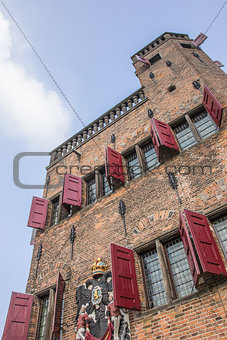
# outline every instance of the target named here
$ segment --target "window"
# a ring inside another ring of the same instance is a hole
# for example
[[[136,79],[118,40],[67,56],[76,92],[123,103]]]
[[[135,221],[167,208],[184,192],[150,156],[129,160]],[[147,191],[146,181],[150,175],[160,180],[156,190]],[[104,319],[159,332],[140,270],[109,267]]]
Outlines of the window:
[[[181,238],[178,237],[166,243],[159,243],[161,247],[159,253],[156,248],[142,254],[142,259],[149,301],[150,307],[156,307],[168,303],[167,292],[166,294],[163,277],[164,275],[168,278],[167,280],[173,295],[175,299],[189,295],[196,291],[187,259]],[[161,267],[162,259],[165,258],[165,268]]]
[[[183,48],[192,49],[193,48],[191,44],[187,44],[181,43],[180,44]]]
[[[93,177],[88,180],[87,183],[87,203],[88,205],[94,203],[96,200],[96,184],[95,177],[93,174]]]
[[[151,65],[155,63],[161,59],[161,58],[160,54],[158,54],[154,56],[150,59],[149,60],[149,61]]]
[[[192,118],[192,122],[193,122],[202,140],[203,139],[204,139],[216,132],[217,128],[217,127],[208,113],[205,110],[203,111]]]
[[[163,278],[158,256],[156,249],[154,249],[150,251],[143,255],[143,262],[147,288],[150,304],[151,307],[156,307],[163,304],[167,303],[167,299],[165,290],[164,285]]]
[[[226,259],[227,259],[227,214],[213,221],[213,225],[216,232],[218,238],[223,251]]]
[[[183,244],[180,238],[179,238],[165,244],[166,253],[167,253],[172,276],[174,283],[176,295],[179,298],[190,294],[196,290],[192,278],[191,273]]]
[[[182,150],[185,150],[213,134],[217,131],[217,127],[213,120],[207,112],[207,111],[203,109],[197,113],[193,115],[185,115],[184,121],[177,125],[175,124],[173,127],[173,129],[179,144]]]
[[[157,155],[153,145],[151,141],[142,148],[142,150],[145,158],[146,168],[148,170],[150,170],[154,168],[159,165],[158,158],[157,160]]]
[[[62,202],[61,196],[61,192],[60,195],[56,197],[51,200],[52,206],[51,217],[51,221],[50,225],[52,226],[56,225],[62,220],[71,216],[77,211],[77,207],[75,206],[63,204],[60,204],[60,202]]]
[[[133,153],[126,157],[127,167],[128,172],[129,180],[132,180],[140,176],[141,175],[141,171],[139,161],[137,157],[137,156],[136,152],[133,152]]]
[[[47,316],[49,300],[49,296],[44,296],[46,297],[41,298],[41,307],[40,318],[39,325],[38,340],[43,340],[45,336],[45,332],[47,323]]]
[[[140,176],[146,172],[146,171],[151,170],[156,167],[160,164],[157,157],[156,151],[150,138],[148,140],[146,137],[146,141],[142,141],[140,145],[135,145],[135,149],[133,151],[126,153],[124,157],[126,162],[126,166],[128,177],[128,181],[130,181]]]
[[[112,187],[111,189],[107,180],[107,178],[104,172],[102,172],[100,173],[101,177],[101,196],[105,196],[113,192]],[[112,182],[112,178],[110,178],[111,184]]]
[[[197,143],[196,139],[191,130],[188,123],[185,120],[185,122],[173,129],[177,138],[179,144],[182,150],[185,150],[193,145]]]
[[[37,295],[40,302],[38,327],[36,337],[37,340],[42,340],[51,338],[56,339],[62,340],[62,331],[64,310],[65,300],[65,282],[61,274],[59,273],[55,288],[48,288],[43,292]]]
[[[55,198],[50,202],[52,202],[52,206],[51,221],[51,225],[56,225],[58,223],[59,209],[59,196]]]
[[[89,205],[93,203],[98,199],[102,197],[106,196],[112,193],[115,186],[114,186],[112,178],[110,178],[111,187],[110,189],[109,183],[105,174],[105,170],[103,166],[95,170],[95,174],[91,175],[93,176],[88,175],[87,179],[85,179],[87,184],[87,205]]]

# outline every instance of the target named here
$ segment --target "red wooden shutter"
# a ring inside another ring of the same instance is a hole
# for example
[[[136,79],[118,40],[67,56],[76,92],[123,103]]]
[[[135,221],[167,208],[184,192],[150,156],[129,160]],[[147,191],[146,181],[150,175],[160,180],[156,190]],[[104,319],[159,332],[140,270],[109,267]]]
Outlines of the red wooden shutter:
[[[27,340],[30,319],[33,299],[33,295],[26,294],[14,292],[12,294],[8,312],[6,321],[3,334],[2,340]]]
[[[62,203],[64,204],[76,206],[81,207],[82,195],[82,179],[79,177],[66,173],[64,178],[63,195]]]
[[[65,285],[65,282],[62,276],[59,271],[58,276],[56,289],[55,298],[54,311],[53,322],[52,331],[55,336],[59,339],[60,339],[61,322],[62,306],[63,297]]]
[[[45,225],[47,213],[48,205],[48,200],[41,198],[37,197],[33,197],[28,222],[27,226],[39,229],[45,229]]]
[[[108,180],[108,181],[110,185],[110,177],[114,178],[117,180],[119,180],[124,183],[124,176],[122,164],[122,158],[120,153],[114,150],[107,146],[106,151],[105,168],[106,176]]]
[[[114,304],[115,306],[124,308],[140,310],[140,304],[138,290],[135,267],[133,252],[131,249],[125,248],[112,243],[111,244],[111,254],[112,270],[113,284]]]
[[[211,92],[208,88],[208,87],[204,85],[204,91],[203,100],[203,104],[208,113],[209,113],[216,124],[218,126],[220,126],[221,122],[222,114],[223,109],[222,106]]]
[[[201,33],[192,41],[192,43],[195,47],[199,47],[207,38],[207,36],[205,34]]]
[[[165,160],[167,158],[172,155],[179,153],[179,148],[176,142],[172,131],[171,130],[170,126],[168,124],[154,118],[151,121],[151,136],[153,144],[157,154],[158,160],[161,161]]]
[[[224,264],[222,260],[219,252],[214,238],[210,229],[206,216],[189,210],[184,209],[184,214],[192,236],[198,256],[204,273],[206,272],[208,273],[220,275],[221,274],[227,275]]]
[[[193,280],[195,285],[195,287],[197,287],[199,279],[200,271],[198,263],[196,257],[192,242],[188,231],[186,223],[184,219],[183,213],[181,211],[180,216],[180,222],[179,226],[181,238],[184,246],[189,265],[192,275]]]

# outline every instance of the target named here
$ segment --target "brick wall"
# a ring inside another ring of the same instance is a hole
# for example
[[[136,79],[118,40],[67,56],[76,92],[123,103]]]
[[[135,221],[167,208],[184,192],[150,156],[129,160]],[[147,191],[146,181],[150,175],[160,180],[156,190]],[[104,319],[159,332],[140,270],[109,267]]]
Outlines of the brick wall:
[[[68,339],[74,334],[76,310],[76,288],[90,277],[92,264],[97,257],[102,257],[110,271],[110,241],[134,249],[143,249],[143,245],[170,231],[178,228],[180,207],[175,191],[170,187],[165,168],[174,169],[179,185],[179,194],[182,200],[182,207],[206,213],[226,204],[227,184],[226,169],[226,118],[224,118],[220,130],[205,140],[174,157],[158,167],[121,187],[109,196],[98,199],[96,203],[86,206],[86,186],[83,178],[83,195],[82,208],[71,217],[64,220],[54,226],[48,227],[50,215],[47,220],[47,229],[43,232],[37,231],[26,292],[35,294],[56,284],[59,269],[66,281],[63,339]],[[106,146],[112,147],[110,137],[113,132],[116,137],[116,150],[123,153],[150,136],[150,122],[146,110],[151,107],[156,118],[169,123],[202,104],[202,93],[193,87],[192,82],[199,79],[202,89],[205,82],[224,107],[223,117],[226,112],[226,104],[224,94],[224,85],[226,81],[224,74],[209,58],[202,50],[196,50],[202,61],[192,55],[193,49],[183,49],[178,39],[170,39],[147,55],[147,59],[160,52],[162,59],[150,67],[138,62],[134,65],[148,100],[85,143],[76,150],[82,154],[80,163],[75,153],[71,153],[56,164],[48,167],[47,172],[50,182],[46,198],[50,199],[62,191],[63,176],[56,173],[69,171],[69,167],[85,165],[92,167],[104,165],[105,159],[104,150]],[[168,306],[148,310],[139,252],[135,252],[136,268],[142,312],[130,312],[132,339],[225,339],[227,333],[225,304],[227,299],[227,282],[223,279],[215,285],[212,279],[196,294],[176,301]],[[127,237],[124,236],[123,224],[117,208],[121,198],[125,203],[127,208],[126,217]],[[32,316],[29,339],[34,339],[35,330],[38,320],[38,302],[36,301]],[[68,237],[73,224],[76,230],[76,238],[74,244],[74,257],[70,259],[71,244]],[[212,174],[208,170],[201,174],[192,174],[195,165],[212,165]],[[35,276],[37,251],[41,241],[43,246],[42,256],[39,263],[37,279]],[[71,174],[87,177],[74,167]],[[176,85],[176,90],[168,92],[169,85]],[[171,60],[171,67],[166,66],[166,60]],[[155,76],[153,80],[149,76],[151,70]],[[59,165],[63,166],[60,170]]]

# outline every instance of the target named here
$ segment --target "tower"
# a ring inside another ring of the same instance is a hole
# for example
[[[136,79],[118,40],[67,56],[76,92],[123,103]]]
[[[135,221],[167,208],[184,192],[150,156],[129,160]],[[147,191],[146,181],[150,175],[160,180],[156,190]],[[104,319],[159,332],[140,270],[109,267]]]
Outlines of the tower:
[[[34,248],[26,292],[13,294],[4,333],[4,340],[20,335],[25,339],[83,339],[103,338],[111,339],[111,334],[122,339],[132,339],[191,338],[196,335],[206,337],[215,335],[211,325],[216,322],[215,336],[226,334],[226,327],[222,320],[225,312],[222,306],[226,301],[226,237],[227,227],[225,150],[226,100],[224,93],[226,86],[226,75],[200,48],[196,48],[187,35],[166,32],[131,57],[141,87],[137,90],[52,151],[42,198],[33,198],[28,226],[35,229]],[[98,275],[92,277],[91,270]]]

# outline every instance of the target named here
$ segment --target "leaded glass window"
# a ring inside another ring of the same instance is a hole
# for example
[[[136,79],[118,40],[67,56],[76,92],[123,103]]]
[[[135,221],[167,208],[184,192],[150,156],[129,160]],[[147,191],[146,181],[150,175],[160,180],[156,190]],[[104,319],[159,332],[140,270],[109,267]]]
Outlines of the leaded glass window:
[[[208,113],[204,110],[204,111],[198,114],[192,118],[192,122],[193,122],[201,138],[203,139],[215,133],[217,129],[217,127],[213,120]]]
[[[188,122],[184,122],[184,123],[180,125],[173,129],[177,138],[179,144],[182,150],[185,150],[193,145],[197,143],[196,139],[191,130],[189,126]]]
[[[113,192],[113,191],[110,187],[108,182],[107,179],[106,175],[103,172],[102,177],[102,196],[105,196]],[[110,178],[111,183],[112,182],[112,178]]]
[[[176,292],[178,298],[191,294],[196,291],[189,266],[184,247],[182,242],[180,238],[179,238],[169,242],[165,245],[168,257]]]
[[[153,169],[155,167],[159,165],[159,163],[155,149],[152,143],[150,143],[146,145],[142,148],[144,154],[146,165],[147,170]]]
[[[155,249],[146,253],[142,256],[143,260],[144,270],[145,274],[149,300],[151,307],[155,307],[167,303],[166,293],[165,292],[164,285],[161,268],[159,262],[157,251]]]
[[[87,203],[88,205],[94,203],[96,199],[96,186],[95,177],[91,178],[87,183]]]
[[[139,161],[137,157],[137,155],[135,151],[134,153],[133,153],[127,157],[126,156],[128,169],[129,180],[132,180],[140,176],[141,175],[141,171]]]
[[[58,219],[59,203],[59,197],[58,197],[52,200],[52,206],[51,221],[51,225],[54,225],[58,223]]]
[[[224,216],[214,221],[213,223],[217,234],[221,245],[224,252],[226,259],[227,257],[227,215]]]
[[[43,340],[45,336],[46,323],[47,319],[47,315],[49,300],[49,296],[48,296],[41,298],[41,307],[40,320],[39,327],[38,340]]]

